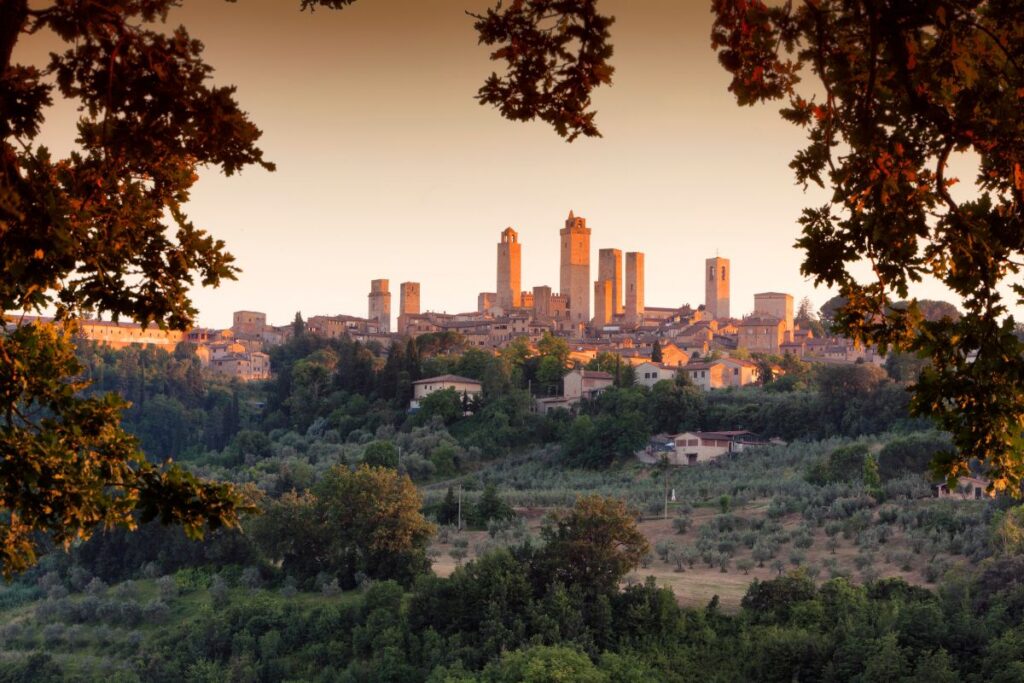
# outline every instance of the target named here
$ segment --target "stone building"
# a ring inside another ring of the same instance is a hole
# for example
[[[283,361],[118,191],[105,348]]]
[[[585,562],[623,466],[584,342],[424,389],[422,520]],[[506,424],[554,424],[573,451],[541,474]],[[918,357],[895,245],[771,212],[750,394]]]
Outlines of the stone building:
[[[677,374],[680,370],[680,366],[672,366],[658,362],[646,361],[641,363],[634,368],[636,384],[650,388],[661,381],[674,381]]]
[[[487,292],[482,292],[478,294],[477,305],[477,311],[481,314],[490,314],[497,305],[497,293]]]
[[[459,396],[473,397],[478,396],[482,393],[482,385],[479,381],[455,375],[449,374],[428,378],[413,382],[413,389],[414,395],[409,408],[414,410],[419,408],[423,399],[436,392],[447,389],[454,389]]]
[[[389,280],[385,279],[377,279],[371,281],[371,290],[368,296],[368,319],[377,321],[380,332],[386,333],[390,332],[391,310],[391,296],[389,290]]]
[[[598,275],[598,281],[610,281],[612,289],[611,296],[613,317],[623,315],[623,276],[622,253],[619,249],[608,248],[599,250]]]
[[[233,316],[232,331],[235,337],[241,338],[256,339],[260,338],[267,326],[265,313],[252,311],[234,311]]]
[[[644,287],[644,254],[640,252],[627,252],[626,257],[625,310],[625,319],[628,324],[638,325],[643,322],[645,314]]]
[[[780,355],[782,344],[787,341],[786,323],[783,319],[755,315],[742,320],[739,326],[737,340],[737,347],[756,352]]]
[[[78,336],[95,342],[100,345],[118,349],[134,345],[156,347],[171,352],[186,338],[186,332],[175,330],[164,330],[152,323],[144,329],[136,323],[126,323],[92,320],[79,320]],[[52,320],[48,318],[32,318],[33,322],[47,323]]]
[[[587,228],[585,217],[576,217],[571,210],[564,226],[560,231],[561,243],[560,276],[560,295],[568,297],[569,322],[576,324],[589,322],[591,317],[590,312],[590,240],[591,230]]]
[[[771,292],[754,294],[754,315],[779,319],[785,321],[786,341],[793,341],[794,327],[794,299],[790,294]]]
[[[360,337],[368,335],[376,335],[382,332],[379,321],[375,319],[367,319],[345,315],[336,316],[313,316],[305,323],[308,332],[328,338],[355,337]]]
[[[705,308],[710,319],[724,319],[730,317],[730,284],[731,276],[729,260],[718,256],[706,260],[705,297]]]
[[[521,248],[516,231],[509,227],[501,233],[501,239],[497,246],[497,307],[505,314],[521,307]]]
[[[207,367],[215,374],[231,379],[235,379],[243,382],[265,380],[270,378],[270,360],[268,354],[261,352],[231,352],[211,358]]]
[[[533,312],[535,319],[539,322],[553,322],[559,326],[569,320],[569,302],[565,295],[552,293],[550,286],[535,286],[533,290]]]

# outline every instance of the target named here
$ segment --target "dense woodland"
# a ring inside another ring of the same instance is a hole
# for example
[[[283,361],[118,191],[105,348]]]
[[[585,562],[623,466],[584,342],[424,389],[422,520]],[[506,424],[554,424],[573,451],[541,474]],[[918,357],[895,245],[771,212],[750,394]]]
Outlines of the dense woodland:
[[[788,372],[759,386],[704,393],[682,380],[640,388],[614,358],[599,357],[592,365],[617,373],[616,386],[575,413],[531,413],[532,395],[547,395],[567,366],[568,349],[559,339],[544,339],[535,354],[520,342],[496,356],[464,347],[457,335],[429,336],[387,349],[303,335],[272,351],[276,379],[260,385],[229,383],[207,376],[185,345],[176,351],[79,349],[95,392],[118,391],[132,402],[123,419],[153,459],[174,458],[200,474],[241,484],[260,510],[236,530],[217,530],[198,543],[154,521],[133,532],[114,528],[64,552],[56,548],[0,592],[0,681],[56,680],[173,681],[648,681],[652,680],[865,681],[1024,680],[1024,516],[1012,500],[934,501],[927,469],[932,456],[952,448],[949,437],[908,414],[907,376],[921,369],[916,359],[894,356],[885,370],[867,365],[810,366],[791,359],[770,359]],[[733,455],[706,466],[669,470],[642,467],[632,455],[651,435],[687,429],[747,429],[788,442]],[[480,401],[438,391],[415,414],[406,411],[412,380],[447,372],[478,378],[485,386]],[[740,580],[741,594],[696,601],[663,577],[697,575]],[[670,537],[653,537],[649,530],[666,512]]]

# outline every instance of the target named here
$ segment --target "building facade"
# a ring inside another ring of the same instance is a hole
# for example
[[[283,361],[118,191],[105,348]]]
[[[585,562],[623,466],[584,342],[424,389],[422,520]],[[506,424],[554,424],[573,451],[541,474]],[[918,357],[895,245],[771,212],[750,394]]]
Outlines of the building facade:
[[[792,296],[784,293],[770,292],[754,294],[754,315],[779,319],[785,322],[786,341],[793,341],[794,327],[794,300]]]

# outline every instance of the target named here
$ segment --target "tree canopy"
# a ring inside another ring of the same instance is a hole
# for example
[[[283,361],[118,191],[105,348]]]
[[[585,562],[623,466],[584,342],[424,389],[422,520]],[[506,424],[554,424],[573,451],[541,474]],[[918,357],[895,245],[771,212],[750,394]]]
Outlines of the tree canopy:
[[[819,284],[838,287],[845,300],[832,326],[857,341],[889,349],[915,351],[932,359],[914,386],[913,410],[933,416],[952,434],[959,453],[940,463],[948,477],[966,474],[971,457],[985,462],[996,489],[1018,490],[1024,473],[1019,445],[1024,404],[1024,347],[1015,335],[1009,303],[1020,303],[1024,289],[1015,283],[1024,249],[1024,107],[1024,4],[1017,2],[953,2],[908,3],[897,0],[827,0],[771,6],[760,0],[716,0],[712,41],[722,64],[733,76],[730,88],[740,105],[783,100],[782,117],[807,131],[808,145],[796,153],[790,165],[801,184],[815,183],[832,191],[831,203],[803,211],[803,235],[796,244],[806,252],[801,271]],[[904,306],[890,306],[891,299],[907,300],[912,283],[935,278],[961,298],[963,315],[932,320],[913,298]],[[950,176],[950,159],[969,154],[977,160],[971,200],[956,199],[950,189],[959,179]],[[854,266],[867,261],[873,275],[863,280],[854,275]]]

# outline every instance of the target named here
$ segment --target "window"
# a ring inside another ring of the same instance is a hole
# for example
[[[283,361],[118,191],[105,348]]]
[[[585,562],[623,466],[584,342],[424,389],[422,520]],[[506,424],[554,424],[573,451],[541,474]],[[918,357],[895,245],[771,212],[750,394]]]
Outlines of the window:
[[[726,281],[726,268],[723,266],[721,269],[721,277],[722,281]]]

